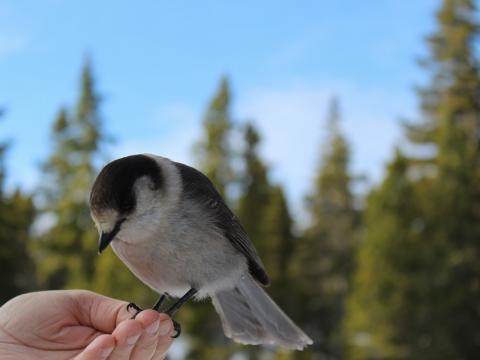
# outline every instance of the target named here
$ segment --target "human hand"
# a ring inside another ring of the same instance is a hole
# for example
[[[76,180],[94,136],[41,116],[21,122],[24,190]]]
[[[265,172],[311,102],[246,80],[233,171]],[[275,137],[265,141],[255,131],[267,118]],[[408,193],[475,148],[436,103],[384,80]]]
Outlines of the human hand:
[[[155,360],[164,358],[172,340],[171,336],[175,333],[171,319],[165,314],[160,314],[153,310],[142,311],[134,320],[130,319],[131,315],[126,308],[127,303],[83,290],[67,290],[63,291],[48,291],[24,294],[12,299],[0,308],[0,356],[1,360],[14,359],[63,359],[86,360],[100,359],[117,360]]]

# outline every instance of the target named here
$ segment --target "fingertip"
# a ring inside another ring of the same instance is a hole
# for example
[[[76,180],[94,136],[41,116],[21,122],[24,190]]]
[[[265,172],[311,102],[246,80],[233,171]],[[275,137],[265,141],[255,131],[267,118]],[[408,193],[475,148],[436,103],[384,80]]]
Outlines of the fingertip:
[[[150,325],[156,321],[160,319],[160,315],[157,311],[149,309],[148,309],[141,312],[136,316],[135,320],[139,321],[143,327],[144,328],[148,327]]]
[[[143,329],[141,324],[138,320],[128,319],[119,324],[118,326],[112,334],[115,338],[117,344],[121,346],[125,345],[130,346],[134,345],[140,336]]]
[[[165,337],[166,336],[171,339],[171,335],[173,335],[175,331],[174,330],[173,322],[170,317],[167,315],[163,317],[162,317],[160,321],[160,324],[158,332],[161,337]]]
[[[145,310],[137,316],[135,320],[139,321],[142,325],[143,329],[147,330],[147,333],[154,334],[158,333],[159,336],[164,336],[175,333],[173,327],[173,323],[169,315],[163,313],[159,313],[154,310]]]
[[[159,318],[161,322],[165,321],[166,320],[170,320],[171,322],[171,317],[167,314],[163,313],[159,313]]]

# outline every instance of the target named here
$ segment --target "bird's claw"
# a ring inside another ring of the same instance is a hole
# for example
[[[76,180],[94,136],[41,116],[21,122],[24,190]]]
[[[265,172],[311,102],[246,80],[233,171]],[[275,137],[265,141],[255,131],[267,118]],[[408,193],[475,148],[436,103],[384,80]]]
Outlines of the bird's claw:
[[[180,336],[181,332],[181,325],[176,321],[172,319],[173,324],[174,328],[175,332],[176,331],[175,335],[171,336],[171,338],[178,338]]]
[[[144,310],[139,307],[139,306],[134,303],[129,303],[126,308],[129,313],[131,308],[132,309],[136,310],[136,312],[132,317],[131,319],[135,319],[138,314],[142,311]]]
[[[131,319],[135,319],[136,317],[143,309],[134,303],[129,303],[126,308],[129,313],[131,309],[133,309],[137,312],[131,317]],[[177,338],[180,336],[181,332],[181,325],[176,321],[172,319],[174,330],[177,332],[170,338]],[[157,310],[158,312],[158,309],[154,309]]]
[[[139,312],[144,310],[142,309],[137,305],[134,303],[132,302],[127,305],[127,311],[131,311],[129,310],[132,309],[132,308]]]

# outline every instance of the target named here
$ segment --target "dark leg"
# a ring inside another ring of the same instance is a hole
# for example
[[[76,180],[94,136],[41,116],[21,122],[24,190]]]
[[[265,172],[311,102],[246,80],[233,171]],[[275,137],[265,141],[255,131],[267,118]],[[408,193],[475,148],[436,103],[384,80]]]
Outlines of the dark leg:
[[[135,319],[139,312],[144,311],[139,306],[132,302],[127,305],[127,310],[128,312],[132,309],[136,310],[136,312],[133,316],[132,319]],[[154,310],[159,311],[159,309],[161,305],[168,295],[169,294],[163,294],[155,304],[152,308]]]
[[[173,317],[183,304],[184,304],[192,297],[197,293],[197,289],[192,288],[184,295],[166,311],[164,312],[167,314],[171,317]]]
[[[152,308],[153,310],[158,311],[159,311],[160,306],[161,306],[164,301],[166,297],[166,295],[164,294],[162,294],[159,299]]]
[[[184,295],[166,311],[164,312],[167,314],[171,317],[173,318],[173,317],[183,304],[184,304],[197,293],[197,289],[192,288]],[[180,336],[181,332],[181,327],[179,323],[172,319],[174,327],[175,331],[176,329],[176,334],[171,338],[176,338]]]

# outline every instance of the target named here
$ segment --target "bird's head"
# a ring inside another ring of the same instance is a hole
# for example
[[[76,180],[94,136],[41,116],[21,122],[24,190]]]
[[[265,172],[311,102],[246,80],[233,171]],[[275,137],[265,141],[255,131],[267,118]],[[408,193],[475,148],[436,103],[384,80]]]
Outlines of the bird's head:
[[[91,215],[98,229],[100,237],[98,250],[100,254],[114,239],[127,234],[129,241],[135,241],[135,237],[130,230],[134,229],[142,223],[141,219],[146,214],[151,213],[158,202],[158,197],[163,185],[163,178],[161,168],[155,159],[147,155],[133,155],[112,161],[103,168],[97,177],[93,185],[90,196],[90,207]]]

